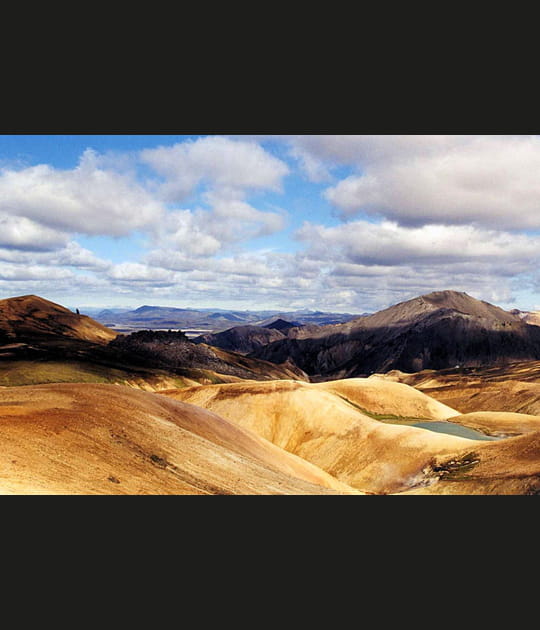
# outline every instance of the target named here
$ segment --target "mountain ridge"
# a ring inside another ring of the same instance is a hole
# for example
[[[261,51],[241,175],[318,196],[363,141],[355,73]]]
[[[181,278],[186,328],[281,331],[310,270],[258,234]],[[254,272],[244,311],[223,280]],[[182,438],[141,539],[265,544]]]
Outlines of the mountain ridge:
[[[407,372],[415,372],[425,369],[440,369],[462,365],[475,365],[490,364],[512,360],[540,358],[540,328],[529,325],[515,315],[487,302],[476,299],[463,292],[447,290],[434,292],[399,303],[369,316],[354,319],[342,324],[294,330],[294,337],[276,341],[249,355],[275,362],[291,361],[314,378],[345,378],[398,369]]]

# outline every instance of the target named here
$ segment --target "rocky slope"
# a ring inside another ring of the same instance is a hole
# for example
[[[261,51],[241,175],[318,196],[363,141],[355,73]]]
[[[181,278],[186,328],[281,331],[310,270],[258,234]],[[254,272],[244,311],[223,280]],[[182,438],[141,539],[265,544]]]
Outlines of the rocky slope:
[[[278,330],[270,328],[251,325],[234,327],[219,333],[209,334],[205,334],[195,338],[193,342],[197,344],[201,343],[244,354],[249,354],[268,344],[278,340],[284,339],[287,336]]]
[[[276,341],[249,355],[278,363],[289,360],[317,380],[353,377],[396,369],[408,372],[415,372],[426,368],[439,369],[457,366],[496,365],[518,360],[540,359],[540,327],[528,325],[517,316],[488,303],[477,300],[466,294],[453,291],[440,291],[398,304],[377,313],[342,324],[294,330],[294,337]]]
[[[107,346],[121,361],[137,365],[175,370],[190,368],[206,370],[243,379],[265,380],[282,379],[294,379],[307,380],[307,376],[298,368],[291,364],[279,365],[210,346],[202,343],[196,344],[188,340],[180,333],[160,331],[141,331],[125,336],[120,336]]]

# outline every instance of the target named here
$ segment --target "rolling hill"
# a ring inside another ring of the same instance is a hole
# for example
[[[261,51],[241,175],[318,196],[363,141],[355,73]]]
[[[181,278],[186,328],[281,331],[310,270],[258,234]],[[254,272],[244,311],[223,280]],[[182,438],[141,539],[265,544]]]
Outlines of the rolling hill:
[[[280,449],[256,435],[208,411],[159,396],[119,386],[104,385],[57,384],[0,389],[0,494],[336,494],[352,494],[356,492],[311,464]]]
[[[397,370],[378,376],[385,379],[408,384],[457,409],[463,414],[481,412],[506,412],[540,416],[540,361],[523,361],[495,367],[480,367],[440,370],[441,371],[426,370],[415,373],[405,373]]]
[[[343,482],[363,491],[383,494],[409,492],[455,494],[520,494],[540,492],[540,433],[534,432],[505,440],[485,441],[455,436],[440,432],[445,426],[452,427],[459,413],[410,387],[380,379],[369,378],[310,384],[295,382],[243,383],[195,387],[161,393],[166,396],[205,408],[256,433],[280,447],[309,461]],[[438,431],[421,428],[437,424]]]
[[[62,306],[36,296],[21,296],[0,301],[0,386],[29,385],[43,383],[76,382],[103,383],[119,383],[151,391],[201,383],[216,383],[247,379],[262,380],[286,378],[307,379],[306,375],[292,364],[282,366],[205,345],[194,345],[183,334],[162,332],[142,332],[129,336],[120,335],[88,317],[74,313]]]

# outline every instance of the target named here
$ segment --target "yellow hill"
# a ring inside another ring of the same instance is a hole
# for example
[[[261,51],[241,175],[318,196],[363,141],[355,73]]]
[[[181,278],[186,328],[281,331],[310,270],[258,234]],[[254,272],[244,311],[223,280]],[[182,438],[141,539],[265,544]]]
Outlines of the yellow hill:
[[[515,436],[527,433],[540,432],[540,416],[529,415],[525,414],[506,412],[475,412],[467,414],[452,417],[452,422],[465,426],[492,436],[505,437]]]
[[[521,471],[516,478],[511,457],[519,458],[518,445],[507,445],[517,439],[498,442],[482,442],[413,427],[380,422],[376,416],[391,416],[392,421],[410,420],[413,414],[422,414],[419,418],[439,421],[445,417],[459,415],[455,410],[440,404],[410,387],[375,379],[356,379],[322,384],[309,384],[287,381],[214,385],[163,392],[167,396],[206,408],[260,435],[280,447],[309,461],[345,483],[367,492],[386,493],[413,491],[450,493],[469,492],[525,492],[540,485],[540,459],[529,461],[517,469]],[[490,463],[486,474],[469,479],[470,470],[485,468],[484,451]],[[532,434],[530,447],[535,453],[539,451],[540,434]],[[499,451],[507,466],[494,473]]]
[[[280,449],[258,436],[208,411],[160,396],[115,385],[57,384],[0,389],[0,492],[22,494],[291,494],[354,493],[354,491],[311,464]]]

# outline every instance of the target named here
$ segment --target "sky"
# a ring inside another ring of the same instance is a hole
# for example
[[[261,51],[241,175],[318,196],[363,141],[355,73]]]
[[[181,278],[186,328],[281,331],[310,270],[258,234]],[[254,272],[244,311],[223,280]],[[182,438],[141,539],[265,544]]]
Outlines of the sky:
[[[33,293],[70,307],[137,307],[144,304],[185,307],[292,310],[303,309],[357,313],[372,312],[431,291],[454,289],[507,308],[540,309],[540,136],[316,135],[282,136],[0,135],[0,299]]]

